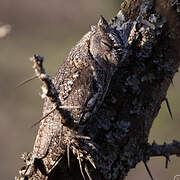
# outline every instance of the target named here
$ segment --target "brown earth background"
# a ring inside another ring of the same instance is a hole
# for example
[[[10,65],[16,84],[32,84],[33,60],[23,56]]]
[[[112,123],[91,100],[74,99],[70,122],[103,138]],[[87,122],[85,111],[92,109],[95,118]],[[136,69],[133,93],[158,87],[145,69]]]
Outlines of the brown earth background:
[[[31,128],[31,125],[37,121],[41,116],[42,102],[39,95],[40,91],[40,82],[36,80],[18,89],[13,88],[21,81],[33,75],[32,65],[28,59],[33,54],[37,53],[45,57],[45,63],[46,71],[52,76],[56,73],[58,68],[74,44],[90,29],[90,25],[96,24],[100,15],[104,15],[108,20],[117,14],[121,2],[118,0],[66,0],[0,0],[0,22],[6,23],[11,25],[12,29],[11,33],[5,38],[0,40],[0,179],[5,180],[13,179],[19,169],[23,164],[20,158],[21,153],[27,151],[31,151],[38,127]],[[156,119],[152,129],[149,141],[156,140],[157,143],[171,142],[172,139],[180,139],[180,73],[177,73],[174,80],[175,87],[171,86],[168,92],[168,98],[170,102],[174,118],[172,121],[169,115],[165,103],[163,103],[160,113]],[[176,175],[180,174],[180,159],[172,155],[168,170],[165,167],[165,159],[161,157],[151,159],[148,164],[155,179],[170,180]],[[140,163],[137,167],[130,172],[126,180],[143,179],[150,179],[142,163]]]

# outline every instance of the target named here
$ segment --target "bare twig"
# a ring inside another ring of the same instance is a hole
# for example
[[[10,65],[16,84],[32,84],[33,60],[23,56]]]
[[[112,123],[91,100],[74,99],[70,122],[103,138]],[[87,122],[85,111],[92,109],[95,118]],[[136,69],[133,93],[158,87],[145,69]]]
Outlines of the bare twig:
[[[33,68],[35,71],[36,76],[43,82],[42,92],[43,90],[41,97],[44,98],[47,96],[48,96],[51,101],[52,102],[56,105],[54,106],[57,107],[61,106],[61,103],[59,98],[58,93],[52,81],[46,73],[44,68],[43,65],[43,57],[42,57],[38,55],[34,55],[30,60],[34,63]]]
[[[47,75],[43,66],[43,57],[42,57],[38,55],[34,55],[30,60],[34,63],[33,66],[33,68],[35,71],[36,76],[34,77],[38,77],[43,83],[42,89],[42,93],[41,97],[43,98],[48,97],[51,101],[53,104],[55,108],[50,112],[39,120],[38,122],[33,125],[34,126],[39,123],[39,122],[45,118],[50,114],[56,110],[58,110],[61,115],[61,109],[65,108],[67,109],[80,108],[80,106],[64,106],[62,105],[58,95],[58,93],[52,81],[48,75]]]

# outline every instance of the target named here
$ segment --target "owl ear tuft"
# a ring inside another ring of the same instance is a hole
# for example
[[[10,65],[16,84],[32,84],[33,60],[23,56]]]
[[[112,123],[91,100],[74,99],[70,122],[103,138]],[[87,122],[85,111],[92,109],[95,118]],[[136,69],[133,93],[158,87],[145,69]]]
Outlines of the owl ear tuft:
[[[106,31],[109,26],[108,22],[106,20],[103,16],[101,16],[99,21],[98,22],[98,26],[97,24],[98,29],[102,32],[106,32]]]

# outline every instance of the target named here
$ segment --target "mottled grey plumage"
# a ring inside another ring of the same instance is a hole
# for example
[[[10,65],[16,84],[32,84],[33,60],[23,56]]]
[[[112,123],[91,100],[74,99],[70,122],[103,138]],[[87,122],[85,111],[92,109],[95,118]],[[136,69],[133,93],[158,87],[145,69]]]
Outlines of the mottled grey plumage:
[[[109,26],[105,19],[101,17],[97,26],[93,26],[89,32],[85,35],[71,51],[64,63],[59,70],[53,81],[58,92],[62,105],[71,106],[80,106],[80,108],[68,109],[63,109],[61,115],[57,110],[41,121],[40,126],[33,149],[33,156],[38,159],[42,159],[47,173],[51,171],[60,160],[66,150],[67,144],[71,143],[76,136],[83,136],[82,129],[86,127],[86,122],[90,120],[100,107],[108,90],[111,79],[118,66],[120,58],[122,45],[119,41],[120,37],[117,31]],[[48,97],[45,100],[43,111],[44,116],[54,108]]]

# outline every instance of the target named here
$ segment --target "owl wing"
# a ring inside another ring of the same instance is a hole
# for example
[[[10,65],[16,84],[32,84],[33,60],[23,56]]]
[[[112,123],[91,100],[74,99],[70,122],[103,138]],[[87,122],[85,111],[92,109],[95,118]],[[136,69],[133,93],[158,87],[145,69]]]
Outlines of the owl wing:
[[[79,108],[69,109],[65,109],[67,114],[61,115],[59,112],[55,111],[42,120],[38,132],[34,145],[33,154],[38,159],[42,159],[44,165],[47,173],[49,173],[58,162],[64,153],[66,149],[67,142],[64,141],[67,141],[62,139],[66,132],[62,131],[62,121],[69,121],[73,120],[75,124],[76,123],[84,123],[95,113],[97,109],[100,105],[103,99],[104,95],[104,87],[106,87],[106,83],[107,79],[103,70],[91,56],[88,51],[88,48],[85,41],[82,41],[72,49],[69,56],[59,70],[54,80],[55,87],[59,93],[59,97],[61,102],[63,106],[79,106]],[[43,115],[45,115],[52,110],[53,106],[49,99],[46,99],[44,105],[43,111]]]
[[[42,159],[44,166],[42,172],[45,172],[45,174],[50,172],[59,160],[64,153],[65,150],[64,149],[60,140],[61,140],[60,135],[61,137],[61,125],[59,122],[59,116],[57,116],[57,112],[52,112],[54,113],[49,114],[46,118],[41,121],[37,136],[34,144],[33,153],[34,157],[38,159]],[[52,104],[49,99],[46,99],[44,104],[43,113],[44,115],[48,113],[45,112],[51,111],[52,107]]]

